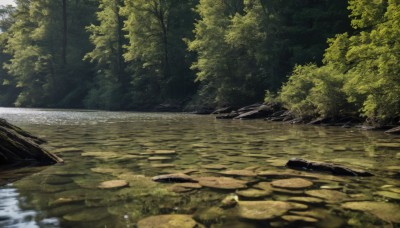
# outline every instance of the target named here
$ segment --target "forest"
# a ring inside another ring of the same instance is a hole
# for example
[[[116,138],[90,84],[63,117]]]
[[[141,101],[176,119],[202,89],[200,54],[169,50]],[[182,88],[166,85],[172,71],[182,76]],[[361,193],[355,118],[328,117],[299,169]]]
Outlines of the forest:
[[[190,111],[203,107],[238,107],[262,101],[269,102],[278,102],[297,116],[340,118],[346,116],[357,116],[375,124],[400,121],[400,0],[188,0],[16,0],[16,6],[1,6],[0,11],[0,106],[55,108],[79,108],[113,110],[156,110],[159,106],[172,109]]]

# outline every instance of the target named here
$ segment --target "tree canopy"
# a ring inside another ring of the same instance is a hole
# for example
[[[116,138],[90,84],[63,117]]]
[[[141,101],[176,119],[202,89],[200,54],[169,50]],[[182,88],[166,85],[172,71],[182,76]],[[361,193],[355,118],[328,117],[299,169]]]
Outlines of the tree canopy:
[[[399,47],[399,33],[400,12],[398,0],[369,1],[365,0],[292,0],[288,1],[272,0],[191,0],[185,1],[169,0],[16,0],[16,6],[0,7],[0,58],[2,67],[0,71],[0,105],[7,106],[41,107],[90,108],[121,110],[150,110],[160,105],[167,105],[182,108],[239,106],[261,101],[265,94],[277,94],[277,99],[297,115],[333,117],[337,118],[344,115],[361,115],[372,121],[393,121],[400,116]]]

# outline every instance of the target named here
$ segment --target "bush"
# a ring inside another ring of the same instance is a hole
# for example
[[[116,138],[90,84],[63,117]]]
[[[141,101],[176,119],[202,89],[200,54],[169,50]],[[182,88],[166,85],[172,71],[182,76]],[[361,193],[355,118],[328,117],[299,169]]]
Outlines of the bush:
[[[342,74],[331,65],[327,65],[322,67],[318,67],[314,64],[308,64],[310,65],[296,66],[287,83],[283,86],[279,96],[285,107],[293,112],[297,117],[316,117],[337,118],[343,114],[348,109],[349,105],[347,101],[346,96],[342,89],[345,82],[344,74]]]

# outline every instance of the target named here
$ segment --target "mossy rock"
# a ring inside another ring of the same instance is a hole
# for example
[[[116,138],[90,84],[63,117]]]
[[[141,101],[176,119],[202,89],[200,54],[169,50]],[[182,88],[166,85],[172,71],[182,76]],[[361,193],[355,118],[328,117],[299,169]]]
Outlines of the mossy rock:
[[[168,190],[176,193],[180,193],[189,192],[195,189],[198,189],[203,187],[197,183],[177,183],[179,184],[174,184],[170,186],[167,188]]]
[[[214,170],[222,170],[227,168],[227,167],[223,165],[214,164],[212,165],[205,165],[201,166],[202,168]]]
[[[175,150],[154,150],[153,153],[157,155],[175,155],[177,154]]]
[[[248,198],[258,198],[268,196],[272,194],[272,191],[265,190],[259,189],[249,188],[251,189],[248,189],[235,192],[240,196]]]
[[[271,184],[272,186],[282,188],[296,189],[307,188],[313,185],[313,182],[310,181],[302,178],[292,178],[288,179],[284,179],[272,181]]]
[[[98,187],[98,188],[103,189],[112,189],[125,187],[129,185],[127,181],[123,180],[109,180],[111,181],[107,181],[101,182]]]
[[[63,219],[73,222],[88,222],[97,221],[105,218],[110,215],[109,214],[106,208],[100,207],[102,208],[85,208],[84,210],[77,212],[68,214],[63,216]]]
[[[400,205],[384,202],[363,201],[361,202],[348,202],[341,205],[343,208],[353,210],[362,211],[373,215],[387,222],[400,223]]]
[[[307,209],[308,207],[302,204],[292,203],[280,201],[240,201],[238,208],[238,216],[243,219],[260,220],[267,220],[276,218],[285,214],[290,210],[295,209]]]
[[[197,211],[196,212],[193,217],[196,220],[204,224],[208,224],[212,223],[217,222],[223,218],[225,214],[225,210],[222,209],[218,207],[211,207],[209,208],[201,209]]]
[[[269,182],[260,182],[258,183],[252,187],[260,189],[270,192],[272,192],[273,189],[271,183]]]
[[[230,194],[224,198],[221,202],[221,207],[226,208],[235,206],[239,201],[239,199],[237,195],[235,194]]]
[[[171,157],[163,156],[154,156],[152,157],[148,157],[148,160],[151,161],[160,161],[169,160],[173,159]]]
[[[305,192],[307,195],[324,199],[328,202],[341,202],[349,199],[349,197],[344,193],[334,190],[329,190],[324,189],[320,190],[310,190]]]
[[[373,193],[376,195],[383,196],[383,197],[392,199],[396,200],[400,200],[400,194],[395,192],[389,191],[380,191]]]
[[[301,222],[314,223],[318,222],[318,220],[314,218],[310,217],[294,215],[285,215],[281,217],[283,218],[282,219],[289,222],[296,222],[300,221]]]
[[[322,199],[313,197],[291,197],[287,200],[290,201],[292,201],[304,203],[317,204],[323,203],[324,201]]]
[[[245,181],[227,177],[200,177],[195,179],[198,180],[199,184],[205,187],[220,189],[240,189],[248,187],[246,186],[247,182]]]
[[[138,222],[137,225],[138,228],[195,228],[197,225],[196,221],[192,219],[193,218],[189,215],[177,214],[173,214],[169,215],[161,215],[151,216],[143,219]]]

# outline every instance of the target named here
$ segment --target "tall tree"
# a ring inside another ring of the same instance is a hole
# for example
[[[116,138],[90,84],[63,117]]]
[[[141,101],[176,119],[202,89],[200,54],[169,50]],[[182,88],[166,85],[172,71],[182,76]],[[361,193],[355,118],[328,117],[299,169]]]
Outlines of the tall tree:
[[[94,44],[94,49],[90,52],[86,54],[85,58],[97,64],[96,65],[97,72],[94,84],[90,91],[85,103],[87,107],[93,108],[114,109],[119,109],[126,106],[127,99],[122,97],[127,93],[127,88],[129,85],[129,80],[125,72],[125,65],[123,61],[123,52],[122,48],[124,43],[123,20],[122,16],[120,14],[120,9],[123,3],[118,0],[101,0],[97,14],[98,25],[93,24],[87,27],[87,29],[90,33],[90,41]]]
[[[81,106],[79,99],[82,95],[82,90],[85,84],[81,81],[86,81],[88,77],[86,67],[81,64],[82,53],[87,49],[87,35],[82,32],[84,24],[90,22],[93,11],[92,9],[93,1],[76,1],[60,0],[56,1],[46,0],[16,0],[17,6],[15,17],[15,22],[11,27],[9,31],[9,37],[6,48],[7,52],[12,55],[12,58],[6,66],[10,74],[14,76],[17,82],[17,86],[22,89],[15,105],[30,106],[52,107]],[[67,30],[67,25],[77,19],[82,19],[74,23],[75,29]],[[78,15],[79,10],[70,10],[78,7],[86,9],[86,14]],[[67,18],[66,16],[69,11],[72,16]],[[67,42],[67,38],[75,41],[73,42]],[[81,42],[75,42],[79,38]]]
[[[9,36],[8,31],[12,25],[15,21],[12,16],[15,11],[14,7],[10,5],[4,7],[0,6],[0,65],[0,106],[12,106],[15,100],[18,95],[19,91],[16,87],[15,79],[3,68],[3,64],[7,62],[11,59],[11,56],[5,53],[5,49]]]
[[[189,60],[186,56],[186,46],[182,39],[189,36],[190,38],[194,20],[194,15],[191,10],[197,3],[197,1],[161,0],[152,0],[148,1],[136,0],[126,0],[125,6],[122,12],[127,18],[125,25],[124,30],[128,32],[129,43],[126,47],[125,59],[129,62],[131,71],[133,75],[132,81],[134,86],[133,97],[133,101],[139,103],[147,102],[150,103],[157,103],[169,100],[179,100],[184,99],[193,92],[193,78],[192,74],[189,70]]]

